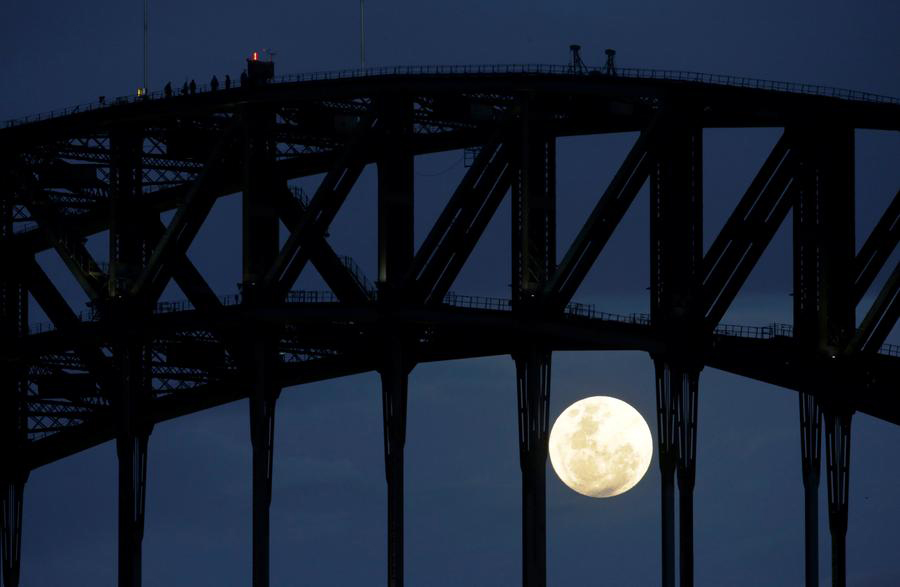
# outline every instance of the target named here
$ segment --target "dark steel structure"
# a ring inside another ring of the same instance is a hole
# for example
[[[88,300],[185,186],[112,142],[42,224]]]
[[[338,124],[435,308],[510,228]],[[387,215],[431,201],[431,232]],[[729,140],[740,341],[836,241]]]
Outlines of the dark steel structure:
[[[695,74],[590,68],[563,66],[388,69],[277,80],[248,78],[243,86],[176,97],[129,99],[8,125],[0,131],[0,384],[3,582],[6,587],[18,586],[24,488],[30,470],[115,439],[119,464],[119,586],[139,586],[149,437],[156,423],[248,397],[253,466],[253,585],[267,586],[275,405],[283,387],[373,370],[381,373],[388,508],[388,585],[403,584],[403,475],[408,373],[420,362],[508,354],[516,361],[522,490],[523,585],[546,585],[545,490],[551,357],[553,350],[646,350],[655,364],[662,506],[662,585],[693,583],[692,517],[700,371],[709,366],[798,391],[806,520],[807,585],[817,585],[817,512],[821,431],[824,424],[829,522],[835,585],[844,585],[851,415],[857,410],[900,425],[900,348],[882,346],[900,312],[900,265],[896,267],[860,322],[855,311],[900,240],[900,192],[858,250],[854,230],[854,129],[900,130],[900,101],[858,93]],[[572,297],[641,188],[650,182],[651,314],[615,317],[572,302]],[[560,261],[556,249],[556,138],[627,131],[641,134]],[[702,246],[702,130],[722,127],[776,127],[785,129],[708,252]],[[758,328],[722,326],[721,319],[789,211],[793,211],[794,324]],[[219,296],[185,254],[218,198],[242,192],[243,278],[238,294]],[[328,241],[329,226],[366,165],[377,165],[378,274],[375,288]],[[500,203],[511,197],[511,299],[475,298],[448,293]],[[413,167],[417,155],[468,148],[475,158],[417,251],[413,240]],[[90,310],[79,315],[34,257],[54,249],[90,300]],[[331,288],[329,293],[293,291],[297,276],[312,263]],[[54,323],[50,330],[28,328],[29,295]],[[108,233],[108,259],[96,260],[84,244],[88,235]],[[325,174],[311,198],[291,187],[289,180]],[[159,298],[169,282],[175,282],[189,300],[163,304]],[[279,221],[291,232],[281,246]]]

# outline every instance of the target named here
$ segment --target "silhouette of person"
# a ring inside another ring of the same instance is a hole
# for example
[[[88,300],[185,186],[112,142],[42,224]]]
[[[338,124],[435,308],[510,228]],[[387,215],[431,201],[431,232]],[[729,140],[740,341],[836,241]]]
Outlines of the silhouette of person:
[[[181,95],[187,95],[188,91],[188,85],[187,81],[185,81],[181,90]]]
[[[196,82],[192,79],[190,82],[189,88],[190,90],[190,94],[193,95],[196,93]]]
[[[231,80],[230,75],[226,74],[224,82],[224,87],[226,90],[231,88]]]
[[[172,93],[173,93],[172,89],[171,82],[167,82],[167,83],[164,88],[164,94],[166,98],[168,98],[172,97]]]
[[[245,86],[246,85],[248,80],[246,71],[241,72],[240,80],[240,84],[241,86]]]
[[[211,91],[215,91],[218,89],[219,83],[217,78],[214,74],[213,76],[210,83],[210,85]]]

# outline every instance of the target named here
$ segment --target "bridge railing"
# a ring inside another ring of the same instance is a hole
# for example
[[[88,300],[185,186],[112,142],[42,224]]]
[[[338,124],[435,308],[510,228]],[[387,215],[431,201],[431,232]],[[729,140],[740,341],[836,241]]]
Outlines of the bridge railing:
[[[585,68],[577,72],[570,65],[548,64],[478,64],[472,65],[436,65],[396,66],[290,74],[276,77],[272,83],[289,83],[356,78],[419,75],[483,75],[516,74],[601,76],[625,78],[679,81],[798,94],[825,96],[854,101],[877,103],[900,104],[900,98],[843,88],[745,77],[678,70],[635,68],[617,68],[613,75],[600,68]],[[8,120],[2,125],[8,127],[125,104],[149,100],[168,99],[161,90],[139,96],[135,95],[117,97],[110,100],[92,102]],[[209,85],[198,85],[195,92],[200,94],[213,91]],[[239,84],[229,90],[219,89],[215,91],[237,91],[243,89]],[[183,97],[176,91],[170,98]]]
[[[450,306],[462,308],[508,311],[512,309],[511,300],[507,298],[461,295],[454,292],[449,292],[444,296],[443,303]]]
[[[362,269],[351,256],[344,255],[339,257],[341,262],[359,286],[372,298],[377,297],[377,287],[368,278]]]
[[[886,343],[881,346],[879,350],[879,354],[887,355],[889,356],[900,357],[900,345],[896,344]]]
[[[777,337],[793,337],[793,326],[789,324],[773,323],[771,325],[761,326],[755,326],[724,324],[718,324],[714,330],[714,334],[725,336],[731,336],[745,338],[769,339]]]
[[[719,336],[756,339],[793,338],[793,325],[784,323],[774,323],[764,326],[718,324],[712,333]],[[645,313],[620,314],[598,311],[593,304],[572,302],[565,307],[564,315],[570,318],[595,320],[645,326],[649,326],[651,322],[650,315]],[[444,305],[460,308],[499,311],[512,311],[512,301],[507,298],[466,295],[449,292],[443,299]],[[340,299],[330,291],[302,290],[293,290],[286,295],[285,302],[291,304],[333,304],[340,303]],[[187,300],[157,302],[154,310],[154,314],[162,314],[195,310],[194,306]],[[55,326],[48,322],[29,324],[29,335],[55,331]],[[879,354],[900,357],[900,344],[884,343],[879,349]],[[219,297],[222,306],[232,306],[239,305],[242,299],[240,294],[232,294]],[[99,319],[99,313],[92,308],[77,314],[79,321],[88,322]]]

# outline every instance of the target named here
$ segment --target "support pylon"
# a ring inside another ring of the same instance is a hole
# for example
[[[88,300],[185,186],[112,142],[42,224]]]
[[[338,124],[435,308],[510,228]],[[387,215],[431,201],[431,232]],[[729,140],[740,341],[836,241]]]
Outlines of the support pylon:
[[[520,465],[522,473],[522,528],[523,550],[523,586],[528,587],[544,587],[546,583],[546,467],[549,431],[550,353],[531,346],[527,351],[516,355],[518,414]]]
[[[406,434],[406,427],[408,376],[409,370],[405,361],[401,342],[392,336],[386,344],[385,358],[381,369],[384,433],[385,468],[388,496],[388,578],[387,583],[389,587],[402,587],[404,579],[404,452]]]
[[[675,473],[678,461],[676,425],[677,388],[673,387],[672,374],[668,366],[661,360],[655,358],[654,363],[656,388],[657,428],[658,449],[661,480],[661,565],[663,587],[675,587]]]
[[[119,587],[140,587],[142,580],[142,543],[144,528],[147,478],[147,456],[148,434],[137,433],[122,435],[117,439],[118,473],[118,583]]]
[[[256,366],[256,374],[250,398],[250,427],[252,451],[252,574],[254,587],[269,587],[270,552],[270,512],[272,492],[274,449],[275,405],[280,389],[273,383],[275,366],[263,342],[255,345],[257,351],[253,359]]]
[[[678,462],[677,469],[679,496],[679,569],[680,583],[682,587],[692,586],[694,581],[693,516],[693,497],[696,463],[697,421],[699,374],[695,371],[685,369],[680,374],[680,387],[676,413],[676,423]]]
[[[2,533],[0,533],[0,547],[2,547],[2,568],[3,586],[8,587],[18,587],[20,575],[23,504],[25,476],[20,474],[17,478],[4,481],[0,496],[0,516],[2,516]]]
[[[824,411],[825,419],[827,467],[827,474],[829,527],[832,541],[832,587],[846,587],[846,537],[848,526],[849,481],[851,412],[842,410],[834,411],[828,409]]]
[[[821,443],[821,409],[815,397],[802,392],[799,396],[802,469],[802,477],[804,489],[805,531],[805,587],[815,587],[819,586],[818,569],[818,493],[820,477]]]

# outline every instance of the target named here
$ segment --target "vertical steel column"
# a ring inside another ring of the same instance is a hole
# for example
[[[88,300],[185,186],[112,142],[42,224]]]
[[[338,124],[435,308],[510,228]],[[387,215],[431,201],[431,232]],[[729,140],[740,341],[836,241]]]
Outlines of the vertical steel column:
[[[556,192],[556,138],[546,133],[541,105],[529,96],[520,100],[520,125],[510,143],[513,147],[512,163],[514,167],[512,187],[512,308],[525,320],[542,313],[538,293],[556,269],[556,220],[555,216]],[[546,463],[548,450],[551,353],[535,343],[525,345],[513,355],[516,365],[519,444],[522,479],[522,503],[523,585],[527,587],[544,587],[546,582]]]
[[[657,407],[662,485],[662,585],[674,586],[674,508],[673,467],[677,470],[679,494],[680,583],[685,587],[693,585],[693,494],[695,475],[699,367],[696,355],[701,352],[704,342],[700,304],[700,286],[702,263],[702,130],[690,124],[689,112],[677,123],[669,122],[657,152],[651,178],[651,322],[666,346],[665,354],[654,357],[657,385]]]
[[[270,580],[270,512],[273,476],[275,407],[280,388],[278,381],[278,330],[264,325],[250,324],[240,338],[244,341],[242,369],[251,392],[249,398],[249,412],[252,455],[252,586],[268,587]],[[276,191],[285,187],[279,184],[274,171],[275,149],[271,131],[276,114],[263,108],[249,107],[242,113],[243,131],[243,182],[242,213],[243,257],[242,304],[250,307],[283,302],[269,299],[268,292],[261,291],[261,282],[279,253],[279,228],[275,198]]]
[[[795,336],[811,355],[824,359],[838,359],[855,332],[855,309],[851,278],[855,253],[854,208],[854,137],[852,129],[818,128],[806,130],[802,136],[797,187],[794,194],[794,304]]]
[[[413,103],[407,96],[396,96],[378,103],[380,125],[383,130],[380,156],[377,162],[378,181],[378,282],[380,305],[388,315],[393,306],[408,297],[401,284],[412,263],[414,251],[414,158],[411,150]],[[401,587],[404,581],[404,453],[406,430],[408,375],[414,363],[403,341],[404,335],[395,329],[388,316],[385,321],[380,372],[382,384],[385,464],[388,497],[387,544],[387,584],[391,587]]]
[[[661,472],[661,531],[662,563],[662,586],[667,587],[675,587],[675,493],[674,484],[675,472],[678,461],[676,426],[677,386],[673,387],[672,382],[673,374],[668,365],[661,359],[654,359],[656,388],[657,428],[660,474]],[[677,382],[681,375],[674,373]]]
[[[514,306],[523,310],[534,300],[536,293],[556,270],[556,139],[543,132],[538,106],[524,99],[521,103],[522,117],[518,135],[509,142],[515,147],[511,158],[515,169],[512,185],[512,254],[513,258],[512,277],[512,297]]]
[[[28,475],[11,471],[5,471],[3,484],[0,497],[0,504],[2,519],[2,534],[0,538],[2,542],[3,570],[2,574],[4,587],[18,587],[20,575],[21,553],[21,541],[23,509],[24,485]],[[16,478],[8,478],[12,475],[16,475]]]
[[[688,369],[654,358],[656,378],[657,417],[660,470],[662,479],[661,504],[662,583],[666,586],[675,586],[675,501],[674,481],[676,469],[678,474],[680,524],[679,529],[681,576],[681,584],[691,584],[693,577],[693,508],[693,491],[695,475],[698,384],[699,372],[695,369]]]
[[[695,478],[698,389],[699,373],[695,370],[685,370],[681,375],[680,396],[677,403],[676,420],[678,459],[677,471],[679,495],[680,585],[685,586],[693,585],[694,569],[693,544],[693,494]]]
[[[144,530],[147,472],[147,456],[148,434],[141,430],[131,429],[120,434],[116,442],[119,469],[118,478],[118,514],[119,556],[118,579],[120,587],[141,585],[142,575],[142,558],[141,547]],[[126,395],[130,392],[123,390]]]
[[[548,449],[550,377],[551,371],[550,352],[544,351],[535,345],[514,356],[517,375],[517,394],[520,464],[522,475],[522,498],[523,586],[528,587],[542,587],[546,585],[546,464]]]
[[[250,427],[252,451],[252,579],[254,587],[267,587],[269,583],[269,562],[270,512],[272,489],[274,449],[275,404],[280,389],[276,381],[277,373],[272,350],[275,339],[261,331],[250,348],[249,354],[252,362],[252,389],[249,400]]]
[[[406,434],[406,425],[409,366],[401,340],[395,336],[388,336],[384,342],[383,357],[380,372],[382,385],[384,445],[386,482],[388,487],[388,577],[387,584],[391,587],[403,586],[404,568],[404,453]]]
[[[807,356],[809,373],[808,393],[824,399],[801,397],[801,427],[806,505],[806,575],[807,585],[816,584],[818,571],[817,538],[817,491],[819,471],[819,405],[825,418],[828,465],[829,525],[832,539],[833,585],[845,585],[845,542],[848,504],[850,411],[845,403],[844,351],[855,332],[855,308],[851,276],[855,251],[854,214],[854,135],[852,129],[819,126],[803,129],[797,186],[794,196],[794,306],[795,339]]]
[[[799,393],[802,470],[802,476],[804,489],[805,521],[805,583],[807,587],[817,587],[819,583],[818,574],[818,494],[820,477],[821,409],[815,397],[806,393]]]
[[[412,100],[406,97],[398,96],[381,102],[378,106],[380,126],[382,130],[380,148],[381,152],[377,162],[378,202],[378,276],[379,298],[389,303],[393,302],[393,296],[401,294],[397,290],[412,262],[414,251],[414,158],[411,149],[413,116]]]
[[[0,530],[0,549],[2,553],[2,579],[4,587],[19,587],[24,488],[28,476],[29,468],[22,455],[27,438],[27,420],[25,400],[27,395],[27,381],[25,367],[16,356],[16,347],[21,336],[27,334],[27,292],[23,284],[15,277],[18,273],[15,262],[10,258],[12,252],[8,248],[7,239],[13,235],[13,204],[6,178],[0,175],[0,199],[0,257],[4,262],[4,270],[0,276],[0,355],[3,365],[0,375],[0,455]]]
[[[846,537],[848,521],[849,476],[851,413],[847,411],[834,413],[830,410],[825,410],[826,434],[827,476],[829,527],[832,539],[832,583],[834,587],[846,587]]]
[[[110,135],[110,227],[109,248],[110,270],[107,299],[102,300],[101,311],[107,323],[121,325],[113,345],[113,368],[119,393],[112,401],[117,413],[119,430],[116,438],[118,465],[118,581],[119,587],[137,587],[141,585],[142,547],[146,497],[148,440],[152,425],[144,419],[151,387],[149,347],[143,339],[142,314],[129,297],[129,289],[145,264],[149,253],[139,229],[141,225],[137,217],[136,200],[142,193],[143,129],[136,127],[115,129]]]

